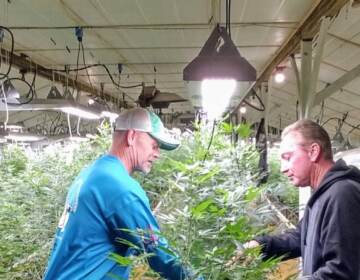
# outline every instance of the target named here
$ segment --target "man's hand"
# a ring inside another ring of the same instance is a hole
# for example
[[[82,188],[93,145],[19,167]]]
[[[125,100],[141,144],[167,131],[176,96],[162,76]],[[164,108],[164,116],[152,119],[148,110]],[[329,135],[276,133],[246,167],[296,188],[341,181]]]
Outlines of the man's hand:
[[[245,249],[255,248],[261,245],[257,242],[258,241],[252,240],[250,241],[243,244],[245,245],[243,245]]]
[[[257,241],[253,240],[250,241],[245,243],[240,247],[238,248],[234,257],[228,262],[227,262],[225,266],[228,267],[232,266],[233,265],[243,256],[244,252],[244,250],[259,247],[257,246],[261,246],[260,245]]]

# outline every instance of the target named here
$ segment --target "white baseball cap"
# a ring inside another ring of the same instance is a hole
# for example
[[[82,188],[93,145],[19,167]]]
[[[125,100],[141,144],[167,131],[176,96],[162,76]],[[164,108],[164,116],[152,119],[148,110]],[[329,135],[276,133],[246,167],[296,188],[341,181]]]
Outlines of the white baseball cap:
[[[133,129],[137,131],[148,132],[158,143],[160,148],[166,150],[171,150],[175,149],[179,146],[180,142],[176,139],[171,134],[164,126],[160,118],[154,113],[150,111],[143,108],[133,108],[120,113],[115,122],[115,130],[126,130]]]

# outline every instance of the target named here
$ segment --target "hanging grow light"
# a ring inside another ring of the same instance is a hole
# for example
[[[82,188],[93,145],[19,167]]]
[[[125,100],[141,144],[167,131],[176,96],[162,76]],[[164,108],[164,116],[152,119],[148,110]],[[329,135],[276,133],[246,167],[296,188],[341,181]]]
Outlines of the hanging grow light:
[[[183,75],[183,80],[187,82],[188,91],[190,95],[190,99],[194,106],[204,106],[204,104],[210,104],[210,100],[203,100],[208,99],[215,100],[220,108],[220,102],[223,107],[218,109],[218,111],[224,111],[231,97],[235,91],[241,89],[240,82],[256,81],[256,71],[252,65],[244,58],[240,54],[227,32],[225,27],[218,26],[216,26],[197,57],[193,60],[184,68]],[[211,87],[208,86],[211,79]]]

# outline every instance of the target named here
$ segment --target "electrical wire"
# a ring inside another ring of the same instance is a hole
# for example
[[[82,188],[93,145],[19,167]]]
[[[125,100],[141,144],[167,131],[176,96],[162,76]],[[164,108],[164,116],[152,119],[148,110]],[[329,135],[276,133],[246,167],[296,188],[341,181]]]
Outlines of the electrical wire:
[[[30,85],[30,88],[27,94],[26,93],[26,98],[30,99],[27,103],[31,102],[33,100],[35,93],[36,90],[35,83],[37,75],[37,69],[35,69],[33,79]],[[31,93],[31,98],[30,96]]]
[[[228,34],[228,0],[225,1],[225,7],[226,5],[225,10],[225,29]]]
[[[347,133],[347,139],[349,139],[349,135],[355,130],[360,130],[360,124],[356,126],[353,126],[351,130]]]
[[[328,119],[320,125],[322,126],[322,127],[330,121],[333,120],[337,120],[339,124],[339,128],[338,126],[337,131],[340,131],[343,125],[344,124],[345,124],[351,128],[347,134],[347,137],[345,138],[349,139],[349,135],[355,130],[360,130],[360,124],[356,125],[351,124],[346,121],[346,119],[348,115],[348,113],[347,113],[342,117],[344,118],[332,117]]]
[[[299,105],[299,100],[297,100],[296,103],[296,120],[299,120],[299,107],[298,109]]]
[[[137,85],[128,86],[124,86],[120,85],[117,83],[115,81],[107,66],[104,64],[96,63],[98,64],[91,64],[83,67],[77,68],[79,67],[70,69],[68,71],[72,72],[73,71],[79,71],[94,67],[103,67],[107,73],[113,84],[119,87],[120,88],[128,89],[131,88],[142,87],[143,85],[143,83],[135,84]],[[55,69],[47,68],[43,67],[47,70],[52,70],[58,72],[66,72],[65,70],[61,69]]]
[[[6,130],[7,125],[9,118],[9,113],[7,103],[6,96],[3,83],[0,79],[1,85],[1,87],[4,98],[5,107],[6,117],[4,123],[4,130]]]
[[[226,0],[226,30],[230,38],[231,38],[231,29],[230,25],[231,17],[231,0]]]
[[[82,49],[83,65],[86,66],[85,54],[84,47],[82,41],[80,41],[81,49]],[[92,89],[93,87],[88,71],[88,68],[85,69],[88,80],[91,87]]]
[[[69,72],[85,70],[94,67],[103,67],[107,73],[112,83],[117,87],[123,89],[128,89],[132,88],[143,87],[144,83],[140,83],[135,85],[129,86],[123,86],[118,83],[116,83],[110,71],[106,65],[104,64],[96,63],[98,64],[93,64],[82,67],[71,68],[67,70]],[[44,67],[44,69],[51,71],[61,72],[65,72],[67,71],[66,70],[60,69],[56,69],[48,68]],[[123,94],[125,94],[130,101],[136,102],[136,100],[127,94],[123,92]]]
[[[324,113],[324,107],[325,105],[324,101],[322,101],[321,106],[317,119],[317,123],[320,124],[322,122]]]
[[[78,71],[79,65],[79,60],[81,47],[80,44],[80,40],[78,43],[77,58],[76,63],[76,67],[75,71],[76,71],[73,90],[72,92],[72,96],[73,94],[74,96],[75,88],[77,88],[77,83],[78,75],[79,69]],[[70,70],[67,66],[65,70],[67,76]],[[53,70],[52,71],[52,72],[56,71],[61,72],[63,71]]]
[[[339,124],[340,122],[342,126],[343,122],[344,123],[352,127],[353,125],[350,124],[346,122],[346,119],[348,115],[348,112],[344,114],[343,117],[343,118],[336,117],[332,117],[328,119],[323,123],[320,125],[323,126],[327,123],[332,120],[338,120]]]
[[[253,93],[253,97],[254,95],[258,100],[261,106],[260,108],[255,106],[249,102],[244,99],[243,102],[250,107],[258,111],[262,111],[261,112],[265,111],[265,106],[263,102],[254,89]]]
[[[204,163],[209,153],[210,148],[212,144],[213,139],[216,125],[216,120],[213,121],[213,122],[211,135],[207,149],[203,159],[202,163]]]
[[[322,127],[330,121],[333,120],[340,120],[340,118],[336,117],[332,117],[328,119],[321,124],[320,124]]]
[[[8,28],[4,26],[0,26],[0,29],[6,30],[10,35],[11,39],[11,48],[10,52],[9,63],[7,71],[4,73],[0,73],[0,80],[2,80],[8,78],[9,74],[11,70],[13,61],[14,43],[14,37],[12,31]],[[1,59],[1,52],[0,54],[0,61]]]

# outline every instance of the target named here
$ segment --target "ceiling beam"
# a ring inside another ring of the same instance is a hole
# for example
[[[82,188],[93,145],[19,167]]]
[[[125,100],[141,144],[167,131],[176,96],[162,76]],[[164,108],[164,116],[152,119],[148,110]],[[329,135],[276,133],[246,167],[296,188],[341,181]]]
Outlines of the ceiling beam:
[[[139,24],[117,25],[89,25],[83,24],[79,26],[85,29],[108,29],[123,30],[130,29],[153,30],[167,30],[206,29],[213,29],[213,24],[209,23],[172,23],[168,24]],[[232,28],[242,27],[255,26],[270,28],[292,28],[299,22],[293,21],[267,21],[257,22],[250,21],[246,22],[232,22],[231,25]],[[74,29],[80,25],[73,25],[71,26],[8,26],[9,29],[14,30],[55,30]],[[225,26],[225,22],[220,22],[220,24]]]
[[[274,68],[282,62],[286,58],[291,54],[295,53],[299,48],[300,41],[304,38],[312,38],[316,35],[319,30],[320,26],[320,19],[325,16],[333,16],[337,15],[340,10],[349,0],[321,0],[307,16],[301,24],[297,28],[288,38],[284,43],[275,56],[268,62],[259,75],[254,87],[258,87],[264,81],[268,79],[272,72]]]
[[[360,64],[339,78],[328,86],[327,86],[316,94],[314,102],[314,106],[318,105],[324,100],[339,90],[354,79],[358,77],[360,77]]]
[[[196,50],[200,49],[204,46],[186,46],[151,46],[129,47],[120,47],[122,46],[116,47],[117,46],[111,47],[84,47],[84,51],[101,51],[122,50],[145,50],[143,51],[152,50],[166,50],[164,49],[175,50],[183,49]],[[78,48],[54,48],[50,49],[38,48],[19,48],[14,50],[14,51],[18,53],[23,52],[49,52],[68,51],[66,52],[73,51],[78,51]],[[236,47],[240,49],[247,48],[278,48],[282,45],[276,44],[269,44],[257,45],[251,44],[253,45],[236,45]]]
[[[349,0],[319,0],[318,2],[299,25],[282,45],[277,52],[265,66],[260,73],[256,81],[252,83],[248,89],[241,97],[238,104],[232,112],[239,109],[243,100],[256,88],[260,88],[261,83],[268,80],[274,68],[282,62],[286,58],[290,55],[293,54],[299,50],[300,42],[305,38],[313,38],[320,29],[320,18],[328,16],[332,17],[338,14],[341,9]]]

